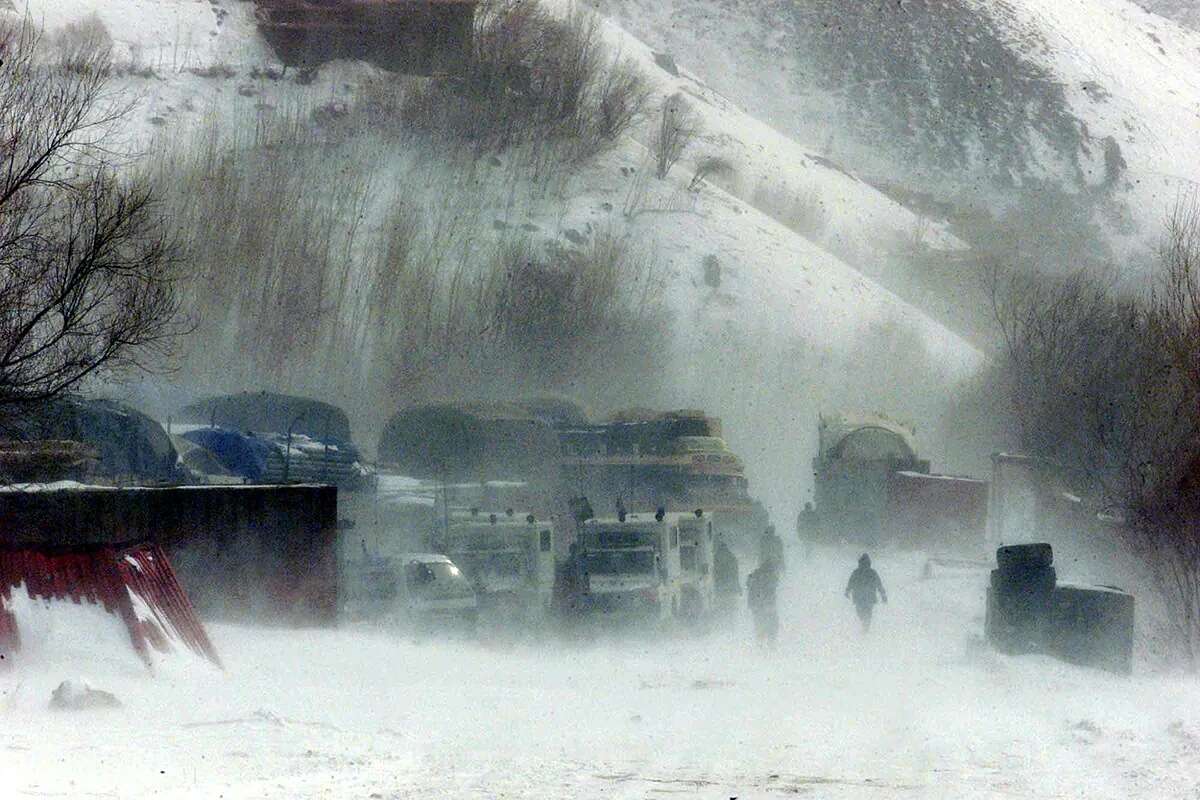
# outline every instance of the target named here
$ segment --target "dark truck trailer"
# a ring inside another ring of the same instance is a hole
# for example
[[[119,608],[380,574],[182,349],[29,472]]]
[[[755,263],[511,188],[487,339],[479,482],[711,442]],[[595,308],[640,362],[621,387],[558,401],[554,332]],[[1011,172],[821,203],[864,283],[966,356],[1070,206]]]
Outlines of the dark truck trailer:
[[[330,625],[336,622],[338,606],[337,529],[337,489],[326,485],[125,487],[37,485],[0,488],[0,548],[113,546],[129,542],[147,542],[163,547],[183,588],[202,616],[303,625]]]
[[[906,549],[981,558],[985,552],[988,500],[988,483],[982,480],[901,470],[889,473],[886,480],[885,503],[882,524],[884,542]]]
[[[1132,595],[1114,587],[1060,584],[1054,591],[1049,628],[1054,633],[1048,651],[1065,662],[1096,667],[1115,673],[1129,675],[1132,671],[1132,659],[1135,603]]]

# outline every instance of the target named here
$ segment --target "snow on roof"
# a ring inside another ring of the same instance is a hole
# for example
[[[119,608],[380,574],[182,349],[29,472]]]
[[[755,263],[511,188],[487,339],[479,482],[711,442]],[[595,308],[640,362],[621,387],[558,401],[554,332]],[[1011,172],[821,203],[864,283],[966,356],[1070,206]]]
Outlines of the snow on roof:
[[[45,483],[29,483],[0,485],[0,492],[22,493],[59,492],[82,492],[86,491],[109,492],[144,491],[166,491],[183,489],[192,490],[235,490],[313,488],[324,487],[328,484],[312,483],[269,484],[250,484],[244,483],[228,484],[222,483],[218,484],[140,485],[118,485],[86,484],[68,480]]]
[[[857,431],[872,428],[882,429],[900,437],[911,453],[915,455],[918,451],[913,430],[908,426],[880,414],[855,411],[837,411],[820,415],[820,431],[822,447],[825,451],[833,451],[844,438]]]
[[[962,476],[924,473],[907,470],[901,470],[893,474],[911,478],[969,483],[984,484],[988,482],[986,480]]]
[[[425,563],[453,563],[449,557],[443,554],[427,553],[401,553],[395,557],[395,560],[407,563],[414,561]]]
[[[71,480],[61,480],[44,483],[19,483],[0,486],[0,492],[46,492],[76,490],[107,489],[116,488],[110,486],[85,484]]]
[[[1056,588],[1062,588],[1100,592],[1112,594],[1126,595],[1130,594],[1124,590],[1117,587],[1106,585],[1099,585],[1064,582],[1059,581],[1056,585]]]

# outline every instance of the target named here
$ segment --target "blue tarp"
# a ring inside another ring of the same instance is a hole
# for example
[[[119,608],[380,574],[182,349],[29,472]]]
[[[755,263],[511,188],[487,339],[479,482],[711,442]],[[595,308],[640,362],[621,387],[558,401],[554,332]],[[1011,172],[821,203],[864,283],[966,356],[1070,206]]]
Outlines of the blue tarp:
[[[267,441],[238,432],[217,428],[203,428],[182,433],[183,438],[211,451],[224,467],[232,473],[252,481],[262,480],[267,468],[267,458],[272,446]]]

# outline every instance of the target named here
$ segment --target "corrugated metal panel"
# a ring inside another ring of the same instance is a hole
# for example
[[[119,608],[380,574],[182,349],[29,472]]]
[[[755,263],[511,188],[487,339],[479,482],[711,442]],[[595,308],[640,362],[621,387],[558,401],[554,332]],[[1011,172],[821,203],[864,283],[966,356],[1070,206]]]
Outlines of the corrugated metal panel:
[[[148,667],[152,665],[150,649],[169,653],[177,642],[220,667],[220,660],[202,624],[178,582],[167,556],[157,544],[145,543],[122,548],[105,546],[64,549],[0,548],[0,598],[11,599],[13,589],[23,585],[30,598],[95,604],[120,617],[129,631],[132,646]],[[4,603],[0,603],[0,652],[14,652],[20,649],[19,621]]]

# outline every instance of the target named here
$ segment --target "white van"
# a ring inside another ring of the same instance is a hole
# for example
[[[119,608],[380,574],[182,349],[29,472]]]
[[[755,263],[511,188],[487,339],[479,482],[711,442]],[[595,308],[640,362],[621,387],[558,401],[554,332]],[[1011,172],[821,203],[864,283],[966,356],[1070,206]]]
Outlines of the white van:
[[[478,612],[478,601],[473,587],[455,564],[443,554],[408,553],[392,557],[371,557],[343,565],[343,608],[347,618],[376,620],[423,632],[461,632],[474,630]]]
[[[451,518],[448,531],[436,538],[437,548],[448,555],[462,570],[478,594],[481,611],[491,623],[540,625],[549,611],[554,581],[553,528],[547,521],[539,523],[533,515],[508,512],[503,514],[475,512],[457,513]]]

